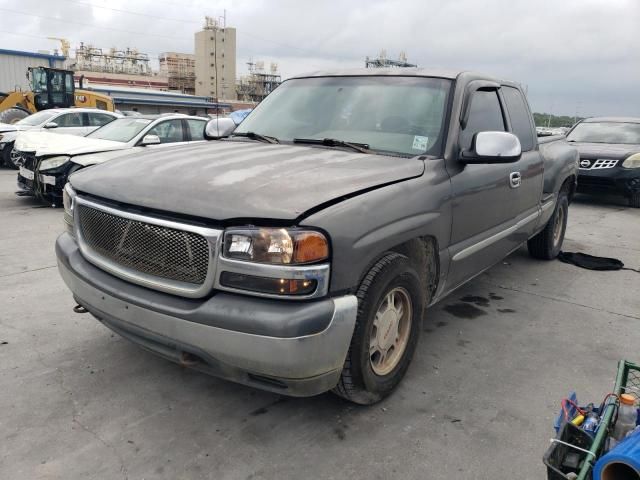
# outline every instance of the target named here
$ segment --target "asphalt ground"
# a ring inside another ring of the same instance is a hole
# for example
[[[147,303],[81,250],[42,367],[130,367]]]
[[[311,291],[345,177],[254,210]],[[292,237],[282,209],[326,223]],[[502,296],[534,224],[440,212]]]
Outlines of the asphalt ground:
[[[14,196],[16,171],[0,168],[0,478],[9,480],[64,479],[404,479],[543,479],[547,477],[541,459],[553,435],[552,422],[563,396],[576,389],[581,400],[599,402],[613,385],[618,359],[640,360],[640,274],[630,271],[592,272],[558,262],[533,261],[522,248],[429,310],[413,363],[396,393],[374,407],[357,407],[329,394],[307,399],[293,399],[248,388],[185,369],[146,352],[109,331],[90,316],[72,313],[74,302],[57,271],[53,244],[63,227],[61,210],[46,207],[33,199]],[[640,269],[640,213],[618,200],[579,196],[570,208],[565,250],[619,258],[631,267]]]

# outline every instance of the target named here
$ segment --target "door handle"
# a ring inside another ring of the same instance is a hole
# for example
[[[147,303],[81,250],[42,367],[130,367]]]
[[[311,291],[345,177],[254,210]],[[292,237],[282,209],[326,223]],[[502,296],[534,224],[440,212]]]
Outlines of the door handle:
[[[511,189],[512,188],[518,188],[521,184],[521,180],[522,180],[520,172],[512,172],[509,177],[509,181]]]

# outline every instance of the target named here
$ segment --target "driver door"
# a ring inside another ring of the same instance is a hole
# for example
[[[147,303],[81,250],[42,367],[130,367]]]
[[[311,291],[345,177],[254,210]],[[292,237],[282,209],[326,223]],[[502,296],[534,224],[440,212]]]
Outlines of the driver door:
[[[516,230],[521,202],[517,201],[520,192],[519,187],[514,187],[513,179],[521,169],[520,161],[509,163],[467,164],[455,159],[450,166],[452,193],[452,223],[450,248],[451,264],[447,282],[448,289],[453,289],[471,277],[498,262],[525,240]],[[470,150],[475,133],[485,131],[509,131],[509,121],[498,85],[494,87],[482,87],[466,94],[471,95],[466,123],[459,136],[459,151]]]

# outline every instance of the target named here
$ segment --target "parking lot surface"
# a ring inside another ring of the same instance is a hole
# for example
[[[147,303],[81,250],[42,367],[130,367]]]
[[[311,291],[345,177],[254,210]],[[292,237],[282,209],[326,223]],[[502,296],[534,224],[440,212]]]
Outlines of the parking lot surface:
[[[306,399],[287,398],[219,380],[155,357],[110,332],[89,315],[73,314],[74,301],[58,275],[53,245],[62,228],[62,210],[49,208],[33,199],[14,196],[16,171],[0,168],[0,479],[283,479],[287,478],[332,479],[478,479],[547,478],[541,458],[553,435],[552,422],[561,398],[574,388],[582,400],[599,402],[613,385],[618,359],[640,360],[640,274],[632,271],[592,272],[556,261],[543,262],[530,259],[524,247],[429,310],[413,363],[396,393],[378,405],[360,408],[328,394]],[[640,268],[640,212],[614,200],[603,202],[591,197],[578,197],[570,209],[565,250],[619,258],[629,267]]]

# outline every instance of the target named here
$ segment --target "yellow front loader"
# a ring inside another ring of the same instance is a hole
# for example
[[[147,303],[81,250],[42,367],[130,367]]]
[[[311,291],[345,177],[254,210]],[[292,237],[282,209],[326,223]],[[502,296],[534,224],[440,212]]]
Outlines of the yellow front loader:
[[[51,108],[78,107],[91,107],[111,111],[115,110],[113,100],[109,96],[88,90],[75,89],[73,71],[42,67],[33,67],[28,70],[28,75],[31,87],[31,91],[24,92],[16,91],[6,93],[0,92],[0,123],[14,123],[35,112]]]

